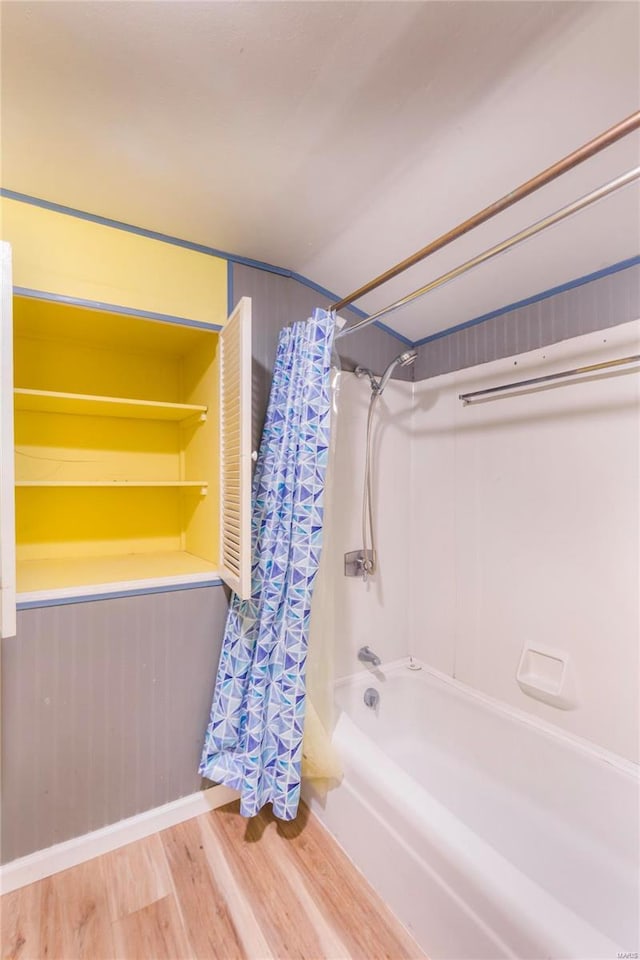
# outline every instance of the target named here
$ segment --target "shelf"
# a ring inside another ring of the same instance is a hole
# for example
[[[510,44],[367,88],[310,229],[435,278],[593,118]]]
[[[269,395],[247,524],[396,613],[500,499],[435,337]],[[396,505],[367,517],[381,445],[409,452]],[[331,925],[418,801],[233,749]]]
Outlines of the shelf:
[[[94,557],[83,557],[31,560],[19,562],[17,570],[17,587],[20,601],[71,596],[78,596],[117,591],[151,589],[183,583],[210,582],[218,577],[218,571],[214,564],[182,551],[167,551]]]
[[[206,418],[207,407],[202,405],[173,403],[106,396],[102,396],[16,388],[14,394],[15,410],[61,414],[175,421],[183,421],[193,417]]]
[[[127,487],[134,488],[144,487],[189,488],[199,487],[206,493],[209,484],[205,481],[138,481],[122,480],[100,481],[83,480],[73,481],[48,481],[16,480],[15,487],[50,488],[89,487],[102,488],[123,488]]]

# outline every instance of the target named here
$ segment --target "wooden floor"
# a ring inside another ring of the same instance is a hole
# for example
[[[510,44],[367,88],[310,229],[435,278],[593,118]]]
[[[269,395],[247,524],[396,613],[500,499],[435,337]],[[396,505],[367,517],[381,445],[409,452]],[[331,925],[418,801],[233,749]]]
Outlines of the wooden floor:
[[[237,960],[348,958],[371,960],[423,957],[420,950],[305,806],[294,823],[282,824],[265,811],[250,822],[240,817],[236,804],[231,804],[2,897],[2,957],[14,960],[176,960],[182,958]]]

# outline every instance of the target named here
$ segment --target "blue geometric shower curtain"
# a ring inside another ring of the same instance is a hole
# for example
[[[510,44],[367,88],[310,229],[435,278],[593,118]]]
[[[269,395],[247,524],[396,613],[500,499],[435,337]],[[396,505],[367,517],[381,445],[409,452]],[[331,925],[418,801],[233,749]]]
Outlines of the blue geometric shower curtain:
[[[253,817],[265,803],[272,802],[274,816],[286,821],[295,818],[299,800],[305,704],[305,670],[312,590],[319,563],[322,536],[324,483],[328,456],[330,421],[330,364],[335,318],[323,310],[315,310],[312,319],[281,330],[268,408],[252,489],[252,598],[243,602],[234,593],[227,620],[210,717],[199,774],[240,791],[242,816]]]

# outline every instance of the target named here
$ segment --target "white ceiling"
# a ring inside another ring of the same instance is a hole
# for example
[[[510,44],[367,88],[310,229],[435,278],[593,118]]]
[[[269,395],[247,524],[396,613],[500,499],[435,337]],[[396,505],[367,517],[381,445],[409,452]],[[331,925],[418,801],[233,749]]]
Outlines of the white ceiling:
[[[639,6],[635,3],[509,2],[158,2],[12,2],[2,3],[2,186],[291,269],[344,295],[636,109],[640,98]],[[640,251],[639,194],[633,186],[391,316],[386,322],[412,341],[636,254]],[[358,303],[370,313],[518,229],[639,163],[640,139],[636,133]]]

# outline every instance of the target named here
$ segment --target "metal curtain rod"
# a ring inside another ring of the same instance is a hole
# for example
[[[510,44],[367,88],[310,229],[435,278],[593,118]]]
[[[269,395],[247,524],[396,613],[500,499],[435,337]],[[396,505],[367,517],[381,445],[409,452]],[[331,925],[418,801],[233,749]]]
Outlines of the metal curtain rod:
[[[439,237],[418,251],[342,299],[331,305],[331,309],[337,311],[358,300],[363,296],[471,230],[490,219],[553,180],[639,128],[640,128],[640,110],[636,112],[558,161],[501,198]]]
[[[572,215],[623,187],[640,178],[640,167],[636,167],[615,179],[533,224],[457,267],[440,276],[427,284],[377,312],[341,330],[335,337],[338,338],[357,331],[383,316],[392,312],[511,248]]]
[[[602,362],[525,380],[459,395],[465,406],[480,398],[486,398],[503,392],[557,380],[563,378],[593,372],[640,361],[640,355],[634,355],[623,358]]]

